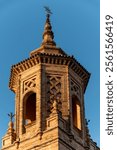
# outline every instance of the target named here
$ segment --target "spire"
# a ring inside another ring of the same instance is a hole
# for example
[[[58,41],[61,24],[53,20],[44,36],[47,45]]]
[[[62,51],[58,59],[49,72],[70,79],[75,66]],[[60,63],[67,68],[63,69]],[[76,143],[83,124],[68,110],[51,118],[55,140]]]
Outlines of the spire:
[[[40,47],[32,51],[31,50],[30,56],[32,56],[38,53],[54,54],[66,55],[66,54],[61,48],[56,46],[56,44],[54,40],[54,33],[53,33],[51,24],[50,19],[50,15],[52,14],[51,10],[47,7],[44,7],[46,12],[46,20],[44,28],[43,36],[43,40]]]
[[[50,10],[48,10],[50,9],[45,7],[47,15],[46,13],[46,20],[44,30],[43,36],[43,40],[42,45],[47,46],[45,45],[52,46],[56,46],[56,44],[53,39],[54,39],[54,33],[53,33],[51,24],[50,19],[50,15],[52,14]]]

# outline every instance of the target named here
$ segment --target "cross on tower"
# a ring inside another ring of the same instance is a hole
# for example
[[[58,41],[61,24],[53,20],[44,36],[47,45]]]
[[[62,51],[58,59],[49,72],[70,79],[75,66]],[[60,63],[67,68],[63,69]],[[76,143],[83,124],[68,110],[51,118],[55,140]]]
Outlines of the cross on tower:
[[[14,115],[11,111],[8,115],[10,119],[10,122],[12,122],[15,115],[15,113]]]

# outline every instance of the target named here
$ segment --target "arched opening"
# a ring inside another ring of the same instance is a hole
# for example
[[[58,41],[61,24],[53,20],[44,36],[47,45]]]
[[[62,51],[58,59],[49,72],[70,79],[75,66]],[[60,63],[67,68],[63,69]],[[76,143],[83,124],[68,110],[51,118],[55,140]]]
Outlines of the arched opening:
[[[36,119],[36,93],[31,93],[27,95],[25,100],[24,101],[24,124],[26,125],[31,123],[35,121]]]
[[[73,121],[73,125],[80,130],[81,130],[81,108],[80,103],[77,97],[76,96],[72,96],[72,115]]]

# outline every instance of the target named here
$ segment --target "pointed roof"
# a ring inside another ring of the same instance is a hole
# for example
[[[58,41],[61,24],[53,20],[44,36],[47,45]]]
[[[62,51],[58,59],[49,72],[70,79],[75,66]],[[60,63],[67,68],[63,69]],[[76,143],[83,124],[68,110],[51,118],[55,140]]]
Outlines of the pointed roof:
[[[48,45],[52,46],[56,46],[56,43],[54,41],[54,33],[53,33],[51,24],[50,19],[50,14],[47,14],[46,17],[46,21],[44,29],[43,38],[43,40],[42,45],[46,45],[44,46]]]
[[[55,54],[59,54],[66,55],[66,54],[61,48],[57,47],[55,42],[54,39],[54,34],[52,30],[52,26],[50,20],[50,14],[48,13],[47,12],[46,19],[43,35],[43,40],[40,47],[34,50],[30,53],[31,56],[36,54],[39,53]]]

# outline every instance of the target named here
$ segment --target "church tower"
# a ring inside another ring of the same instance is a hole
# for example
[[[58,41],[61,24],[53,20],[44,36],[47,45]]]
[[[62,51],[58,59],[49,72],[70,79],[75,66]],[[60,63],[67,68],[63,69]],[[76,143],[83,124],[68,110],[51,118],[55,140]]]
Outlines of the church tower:
[[[12,66],[10,79],[9,86],[11,90],[15,93],[15,121],[10,120],[8,129],[6,134],[2,140],[2,150],[90,150],[90,137],[85,117],[84,98],[84,94],[89,80],[90,74],[75,58],[67,55],[62,49],[57,47],[54,39],[54,35],[51,24],[50,19],[50,13],[47,13],[43,36],[43,40],[41,46],[35,50],[32,51],[29,58],[24,60],[17,64]],[[95,146],[95,150],[97,150],[96,145]]]

